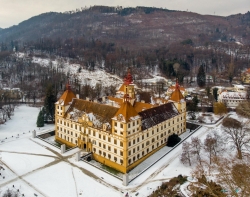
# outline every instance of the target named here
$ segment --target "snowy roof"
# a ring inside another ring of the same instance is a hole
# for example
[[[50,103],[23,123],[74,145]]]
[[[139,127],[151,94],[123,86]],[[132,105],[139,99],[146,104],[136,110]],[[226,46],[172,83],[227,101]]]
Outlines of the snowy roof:
[[[75,94],[70,90],[72,89],[67,89],[60,98],[56,104],[65,105],[71,104],[69,103],[73,100],[72,99],[76,98]]]
[[[65,115],[66,117],[68,113],[74,112],[75,115],[73,117],[71,113],[71,119],[77,120],[77,118],[82,117],[82,115],[86,114],[96,127],[100,127],[101,125],[105,123],[110,123],[111,125],[111,118],[113,118],[118,110],[118,108],[112,106],[106,105],[101,104],[84,100],[80,99],[74,99],[70,107],[66,113]]]
[[[230,92],[224,91],[226,92],[223,92],[219,95],[221,99],[246,99],[246,92]]]
[[[144,130],[154,126],[164,121],[179,115],[179,113],[174,104],[175,103],[170,102],[156,107],[139,112],[139,114],[142,118],[142,130]]]
[[[244,89],[246,88],[242,85],[234,84],[235,89],[236,88]]]
[[[127,122],[133,117],[137,117],[138,115],[137,111],[135,109],[131,104],[129,101],[124,101],[126,102],[123,102],[120,108],[117,112],[115,116],[118,117],[120,115],[124,116],[123,117],[123,119],[126,123]]]

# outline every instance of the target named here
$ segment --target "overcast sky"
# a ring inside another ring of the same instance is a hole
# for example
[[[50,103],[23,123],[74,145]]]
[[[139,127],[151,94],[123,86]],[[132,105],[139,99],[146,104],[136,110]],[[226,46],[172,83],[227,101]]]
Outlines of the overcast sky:
[[[250,10],[250,0],[104,0],[40,0],[0,0],[0,27],[3,28],[9,27],[17,24],[34,16],[42,13],[51,11],[62,12],[71,10],[87,6],[100,5],[117,6],[117,5],[125,7],[145,6],[160,7],[175,10],[179,10],[196,12],[202,14],[214,14],[223,16],[227,16],[233,14],[241,13],[245,13]]]

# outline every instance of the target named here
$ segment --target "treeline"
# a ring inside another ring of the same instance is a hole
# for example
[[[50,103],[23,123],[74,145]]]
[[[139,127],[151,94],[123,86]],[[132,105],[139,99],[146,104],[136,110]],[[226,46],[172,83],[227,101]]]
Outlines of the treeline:
[[[35,42],[27,42],[25,50],[28,51],[39,50],[52,56],[69,58],[82,66],[82,68],[92,70],[100,68],[117,75],[123,78],[127,67],[133,67],[135,78],[137,81],[141,80],[143,75],[148,75],[148,73],[153,73],[154,66],[158,65],[163,75],[169,78],[178,78],[181,84],[185,76],[196,77],[200,65],[204,65],[205,73],[211,75],[215,81],[215,79],[222,76],[232,81],[232,78],[239,76],[242,70],[249,67],[250,51],[250,47],[229,43],[217,43],[219,42],[209,43],[203,47],[195,47],[191,39],[185,40],[179,43],[174,43],[167,47],[163,47],[151,49],[131,50],[119,46],[114,43],[107,43],[97,39],[87,40],[83,37],[76,39],[41,39]]]
[[[149,7],[138,6],[135,8],[130,7],[121,9],[117,11],[118,14],[122,16],[130,15],[131,14],[139,11],[140,12],[144,12],[145,14],[149,14],[156,11],[172,12],[174,12],[174,10],[169,10],[165,8],[164,10],[163,8]]]
[[[55,40],[59,38],[77,39],[82,38],[89,41],[92,39],[108,43],[114,43],[126,49],[132,50],[151,49],[156,47],[169,46],[170,44],[183,41],[183,44],[190,44],[194,46],[205,46],[207,42],[217,41],[230,42],[240,41],[244,44],[248,44],[250,40],[248,20],[249,22],[249,13],[242,15],[237,15],[228,17],[208,16],[187,12],[179,12],[161,8],[149,7],[133,7],[124,8],[120,6],[115,7],[101,6],[95,6],[91,7],[87,7],[74,10],[64,13],[58,13],[52,12],[39,15],[22,22],[17,26],[15,26],[1,30],[0,35],[0,42],[4,41],[6,46],[2,45],[1,50],[13,50],[14,46],[18,50],[24,46],[27,41],[42,39],[50,39]],[[134,14],[129,17],[126,16],[130,14]],[[241,23],[242,20],[246,22]]]
[[[242,70],[249,67],[250,53],[250,46],[243,46],[231,43],[222,43],[218,42],[208,43],[203,47],[195,47],[191,38],[180,42],[172,44],[167,47],[163,47],[147,49],[132,49],[124,48],[114,43],[109,43],[96,39],[89,40],[84,37],[73,39],[66,39],[58,38],[54,39],[48,38],[42,38],[36,41],[26,42],[23,48],[17,46],[16,48],[27,52],[31,55],[37,55],[37,50],[46,57],[54,59],[59,57],[68,58],[73,62],[81,64],[80,72],[81,69],[86,69],[93,70],[98,68],[107,70],[106,71],[117,75],[123,77],[126,72],[127,67],[133,67],[133,72],[135,80],[140,81],[142,76],[150,77],[149,73],[153,73],[156,65],[158,65],[163,75],[169,78],[178,78],[180,83],[182,83],[185,76],[196,77],[200,65],[204,65],[205,73],[213,77],[214,81],[218,77],[220,77],[232,80],[234,78],[240,75]],[[5,53],[9,53],[3,50],[0,54],[0,59]],[[14,46],[19,43],[13,42],[10,43]]]

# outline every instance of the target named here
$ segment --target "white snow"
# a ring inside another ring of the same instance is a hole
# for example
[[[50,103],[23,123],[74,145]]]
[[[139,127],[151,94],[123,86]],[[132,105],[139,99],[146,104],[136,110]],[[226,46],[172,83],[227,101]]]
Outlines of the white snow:
[[[115,75],[112,75],[102,70],[97,69],[93,71],[90,71],[85,69],[81,69],[81,72],[78,72],[80,67],[80,64],[72,64],[61,59],[62,60],[58,60],[52,61],[52,65],[54,68],[58,68],[58,69],[66,74],[69,72],[70,75],[72,79],[76,79],[77,78],[80,82],[82,84],[87,84],[93,87],[98,83],[105,87],[109,87],[109,86],[113,85],[117,86],[122,83],[122,79]],[[50,62],[49,59],[45,59],[41,58],[33,57],[33,62],[45,67],[48,67]]]
[[[30,135],[29,130],[31,134],[31,131],[35,130],[39,132],[54,128],[54,125],[46,125],[39,130],[36,126],[36,121],[40,108],[33,107],[29,107],[25,105],[21,105],[16,108],[15,109],[14,113],[14,117],[12,116],[10,120],[8,120],[5,124],[1,124],[0,127],[0,141],[6,138],[15,138],[19,133],[19,137],[21,137],[25,134],[26,137]]]
[[[60,154],[60,150],[36,138],[31,138],[31,133],[27,133],[17,138],[11,138],[6,140],[0,144],[0,151],[5,171],[1,171],[5,177],[5,180],[0,175],[0,187],[3,192],[6,188],[11,188],[14,183],[15,187],[21,188],[21,192],[25,193],[25,196],[31,196],[35,193],[41,196],[65,197],[86,196],[90,197],[123,196],[128,192],[130,196],[134,196],[138,192],[138,197],[143,196],[148,196],[161,185],[162,181],[166,181],[175,176],[180,174],[190,176],[192,168],[180,162],[179,157],[182,151],[182,146],[180,145],[141,175],[130,183],[128,186],[123,186],[122,181],[82,161],[76,162],[74,155],[79,149],[77,148],[64,154]],[[0,125],[0,129],[1,137],[10,136],[18,133],[16,130],[18,129],[19,133],[26,131],[37,129],[35,125],[36,120],[39,109],[22,105],[18,108],[11,120],[6,122],[6,125]],[[165,147],[139,165],[130,172],[131,176],[136,175],[167,151],[170,149]],[[203,141],[206,135],[216,129],[221,133],[220,120],[216,125],[204,126],[191,136],[198,137]],[[185,132],[183,138],[190,133]],[[232,117],[238,117],[233,112]],[[48,128],[54,128],[51,124]],[[191,139],[190,136],[187,141]]]
[[[27,173],[44,166],[49,163],[53,162],[55,159],[50,157],[40,156],[31,155],[25,154],[7,153],[3,152],[2,155],[2,162],[3,162],[9,165],[7,166],[13,170],[16,174],[20,176]]]
[[[191,120],[188,114],[187,115],[187,120],[190,122],[202,124],[202,123],[209,124],[213,124],[217,121],[223,116],[219,115],[215,115],[214,113],[208,112],[205,113],[201,112],[197,112],[195,113],[196,117],[196,120]]]
[[[19,190],[19,192],[18,192],[21,196],[23,193],[25,197],[33,197],[35,193],[38,197],[46,197],[40,193],[37,189],[32,187],[22,180],[18,179],[20,180],[14,181],[8,184],[1,187],[1,192],[2,190],[1,194],[4,194],[5,191],[9,189],[10,190],[16,191]],[[14,188],[13,186],[14,184]]]
[[[81,170],[74,167],[64,162],[61,162],[57,164],[40,171],[34,174],[30,175],[24,178],[29,182],[33,182],[31,183],[40,190],[44,192],[48,196],[68,197],[71,196],[80,196],[80,193],[82,193],[82,196],[96,196],[94,197],[118,196],[118,192],[108,188],[99,183],[81,172]]]
[[[21,153],[36,154],[52,156],[55,156],[52,152],[48,150],[44,147],[40,146],[37,146],[37,144],[29,139],[27,138],[23,138],[25,139],[16,139],[10,142],[5,142],[0,144],[0,151],[4,152],[5,151],[17,153]],[[27,137],[31,137],[31,134],[27,136]]]

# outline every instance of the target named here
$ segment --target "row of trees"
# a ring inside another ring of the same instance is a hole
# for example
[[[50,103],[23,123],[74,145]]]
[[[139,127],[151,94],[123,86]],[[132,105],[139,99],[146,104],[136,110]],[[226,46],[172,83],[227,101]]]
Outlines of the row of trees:
[[[195,77],[200,76],[198,82],[202,88],[205,86],[205,78],[203,74],[201,77],[200,73],[210,74],[213,78],[214,82],[221,74],[232,82],[233,77],[238,76],[243,68],[249,67],[249,54],[238,57],[237,54],[239,47],[235,46],[227,46],[227,45],[218,47],[211,45],[212,48],[206,48],[206,47],[198,49],[188,44],[176,43],[164,48],[146,49],[141,50],[141,49],[134,50],[126,48],[120,47],[114,43],[108,43],[98,40],[87,40],[84,38],[72,39],[43,39],[36,42],[27,43],[27,46],[35,46],[36,50],[46,51],[51,55],[73,58],[85,68],[92,70],[101,66],[104,60],[106,70],[120,76],[124,76],[124,67],[133,66],[134,71],[139,73],[152,70],[157,63],[163,74],[168,77],[177,77],[181,83],[182,83],[185,76]],[[231,50],[235,47],[235,53],[234,51],[233,62],[231,56],[227,54],[227,50]],[[176,63],[180,66],[177,68],[175,67]]]
[[[205,154],[208,156],[210,165],[213,157],[218,156],[223,152],[224,148],[221,137],[216,133],[212,133],[214,134],[209,134],[204,141],[204,143],[202,143],[200,139],[197,137],[191,139],[191,142],[183,142],[181,158],[182,163],[186,163],[190,166],[192,165],[193,161],[197,160],[201,165],[202,161],[203,161],[202,154],[203,156],[202,151],[205,151]]]
[[[17,105],[18,104],[13,103],[15,104],[8,104],[0,106],[0,124],[4,124],[7,120],[11,119],[12,118],[10,117],[14,115],[14,111]]]
[[[193,193],[192,197],[198,197],[202,196],[211,197],[224,197],[228,196],[243,197],[248,197],[250,194],[250,179],[249,181],[250,173],[250,168],[247,161],[242,161],[244,162],[239,162],[233,158],[227,159],[229,158],[221,157],[222,158],[217,158],[213,160],[213,165],[202,163],[202,165],[198,164],[194,170],[193,169],[192,175],[198,179],[198,183],[190,183],[189,190]]]
[[[194,164],[193,176],[198,178],[198,184],[191,184],[189,188],[192,192],[194,196],[220,197],[229,195],[239,197],[237,196],[246,197],[250,195],[250,169],[248,164],[250,141],[250,136],[249,121],[246,120],[241,122],[232,118],[225,118],[222,123],[222,134],[219,135],[217,132],[209,133],[206,137],[203,142],[198,137],[192,138],[190,142],[184,142],[182,148],[182,153],[180,158],[181,162],[190,166]],[[236,156],[233,155],[235,150]]]
[[[249,121],[241,122],[235,119],[226,117],[222,122],[223,127],[224,137],[222,137],[216,133],[211,134],[207,135],[206,139],[205,139],[203,145],[199,138],[192,138],[190,142],[183,142],[183,152],[180,160],[184,163],[188,163],[191,167],[192,159],[194,156],[198,161],[201,165],[202,160],[201,155],[203,149],[209,156],[209,161],[210,165],[213,157],[218,157],[221,152],[225,151],[225,144],[229,144],[232,150],[236,149],[237,153],[239,159],[242,159],[244,154],[249,154],[248,150],[250,147],[250,130],[248,126]]]

